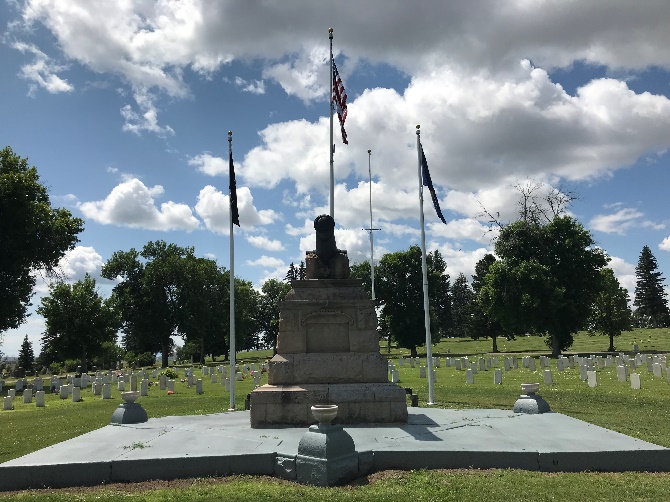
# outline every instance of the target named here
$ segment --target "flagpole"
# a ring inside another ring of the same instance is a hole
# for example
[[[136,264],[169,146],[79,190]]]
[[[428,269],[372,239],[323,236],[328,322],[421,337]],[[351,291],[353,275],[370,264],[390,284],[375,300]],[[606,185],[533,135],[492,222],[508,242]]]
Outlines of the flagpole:
[[[372,150],[368,149],[368,156],[369,178],[369,190],[370,212],[370,225],[369,229],[370,243],[370,256],[371,278],[371,298],[374,302],[375,298],[374,273],[374,265],[373,242],[373,231],[378,229],[373,229],[372,204],[372,190],[371,167],[371,151]]]
[[[434,405],[434,383],[432,353],[432,342],[430,328],[430,318],[428,288],[425,235],[424,224],[423,196],[422,161],[420,135],[420,125],[416,126],[417,143],[418,165],[420,212],[421,241],[422,261],[423,290],[424,306],[424,319],[426,343],[426,350],[428,385],[429,394],[428,399],[428,405]]]
[[[235,372],[236,356],[235,337],[236,333],[235,328],[235,305],[234,266],[234,230],[232,204],[232,187],[229,187],[229,198],[230,204],[229,208],[230,244],[230,276],[229,280],[230,300],[230,309],[229,313],[230,317],[229,355],[230,365],[229,377],[230,381],[229,384],[230,394],[229,411],[235,411],[235,384],[236,370]],[[232,131],[228,131],[229,153],[229,158],[232,158]]]
[[[328,99],[330,120],[330,141],[329,145],[330,155],[330,215],[334,220],[334,152],[333,129],[333,71],[333,28],[328,29],[330,44],[330,83]]]

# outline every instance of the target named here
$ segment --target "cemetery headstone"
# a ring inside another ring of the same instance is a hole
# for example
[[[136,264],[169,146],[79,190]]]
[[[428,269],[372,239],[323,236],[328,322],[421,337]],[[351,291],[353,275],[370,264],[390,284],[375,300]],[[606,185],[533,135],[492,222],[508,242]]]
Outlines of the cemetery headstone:
[[[426,367],[422,365],[422,366],[419,367],[419,373],[420,378],[426,378]]]
[[[175,381],[171,379],[170,378],[167,382],[167,388],[168,392],[174,392],[175,385]]]
[[[138,375],[136,374],[134,374],[130,376],[130,390],[131,392],[135,392],[139,389],[137,388],[138,380]]]
[[[473,369],[467,369],[466,372],[466,384],[474,384],[474,374],[472,370]]]
[[[626,382],[627,380],[627,367],[622,365],[618,365],[620,366],[617,366],[617,378],[619,382]]]
[[[654,363],[653,366],[653,376],[661,378],[662,376],[662,369],[660,364],[658,363]]]
[[[502,370],[500,369],[495,369],[494,372],[494,385],[498,385],[502,384]]]
[[[544,384],[550,386],[554,385],[552,371],[549,369],[545,369],[544,372]]]
[[[25,404],[29,404],[32,403],[32,390],[30,389],[25,389],[23,393],[23,401]]]
[[[210,376],[210,382],[215,384],[216,382],[217,384],[217,374],[214,372],[212,372]],[[255,372],[254,375],[256,374]]]
[[[68,388],[70,384],[66,384],[68,385],[61,385],[60,388],[60,393],[59,395],[60,399],[67,399],[69,396],[69,390]]]
[[[586,381],[588,377],[587,371],[588,372],[589,371],[587,365],[580,365],[580,378],[582,381]]]
[[[15,390],[18,392],[22,391],[24,387],[24,384],[23,380],[17,380],[15,384]]]
[[[532,372],[536,371],[536,365],[535,358],[530,357],[528,363],[528,369]]]
[[[107,383],[106,383],[102,385],[102,399],[111,399],[111,384]]]
[[[148,380],[144,379],[140,381],[140,396],[148,396]]]
[[[33,386],[35,391],[39,391],[43,390],[43,380],[41,377],[37,377],[33,382]]]
[[[587,378],[589,387],[594,388],[598,385],[597,380],[597,375],[596,371],[588,370],[587,373]]]
[[[72,401],[75,402],[79,402],[81,399],[81,388],[79,387],[73,387],[72,392]]]
[[[204,393],[203,388],[203,384],[202,379],[198,379],[197,378],[195,387],[196,389],[196,393],[198,394],[202,394]]]
[[[461,369],[461,360],[459,359],[455,359],[455,369],[458,371],[462,370]]]
[[[637,390],[641,389],[641,379],[639,374],[637,373],[631,373],[630,376],[631,389]]]
[[[125,381],[120,379],[118,382],[118,390],[121,392],[125,392],[126,390]]]
[[[45,405],[45,392],[42,390],[36,392],[35,396],[36,400],[36,406],[39,407],[44,407]]]
[[[3,410],[13,410],[13,398],[10,396],[5,396],[3,400]]]
[[[16,389],[8,389],[8,397],[14,398],[16,394]]]

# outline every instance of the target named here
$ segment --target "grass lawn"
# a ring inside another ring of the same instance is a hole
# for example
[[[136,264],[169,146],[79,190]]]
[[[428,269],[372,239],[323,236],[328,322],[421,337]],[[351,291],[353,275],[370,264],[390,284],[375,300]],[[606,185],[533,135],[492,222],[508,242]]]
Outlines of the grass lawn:
[[[52,496],[39,491],[7,496],[17,500],[118,500],[136,497],[143,500],[178,500],[321,499],[328,496],[344,500],[396,500],[410,497],[415,500],[479,500],[483,498],[549,500],[558,495],[563,499],[630,500],[667,499],[670,488],[670,475],[633,473],[615,474],[584,473],[576,474],[548,474],[509,470],[478,471],[394,472],[370,476],[368,484],[326,489],[306,487],[278,480],[236,476],[222,480],[194,480],[89,489],[67,489],[58,491]],[[520,393],[520,383],[540,382],[542,394],[554,411],[670,448],[670,386],[664,372],[662,379],[655,377],[644,367],[637,369],[642,378],[642,389],[634,392],[628,383],[618,383],[614,366],[598,370],[598,387],[592,389],[579,379],[579,369],[556,371],[556,361],[551,361],[555,386],[544,386],[542,370],[531,372],[520,365],[519,369],[503,373],[503,385],[493,385],[493,370],[477,374],[473,385],[465,385],[465,372],[442,366],[436,370],[435,398],[437,406],[448,408],[489,408],[510,409]],[[121,401],[119,392],[113,388],[113,400],[103,400],[93,395],[90,387],[82,392],[83,401],[78,403],[59,399],[58,395],[47,395],[46,408],[36,408],[34,404],[24,404],[17,395],[14,411],[0,411],[0,463],[101,427],[109,423],[113,410]],[[199,396],[183,382],[177,382],[174,396],[159,391],[157,386],[150,388],[148,396],[139,399],[150,417],[215,413],[228,409],[229,395],[220,383],[213,384],[203,376],[205,394]],[[618,349],[629,352],[635,342],[643,352],[670,352],[670,329],[627,332],[614,342]],[[470,355],[488,354],[492,341],[448,339],[437,344],[433,354]],[[520,337],[513,341],[499,340],[499,349],[518,356],[525,354],[548,354],[548,349],[540,337]],[[401,386],[412,387],[419,396],[419,406],[425,406],[428,392],[427,379],[419,379],[419,369],[400,368]],[[608,347],[608,338],[578,334],[569,353],[599,353]],[[245,396],[254,388],[251,378],[237,383],[236,409],[243,409]],[[240,353],[237,360],[265,360],[270,353]],[[391,359],[409,351],[392,348]],[[268,382],[265,374],[261,383]]]

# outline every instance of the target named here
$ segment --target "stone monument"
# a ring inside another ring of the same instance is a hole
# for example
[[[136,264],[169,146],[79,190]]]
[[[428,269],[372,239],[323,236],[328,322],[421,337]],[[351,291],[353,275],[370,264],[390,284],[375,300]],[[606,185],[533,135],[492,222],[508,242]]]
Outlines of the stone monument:
[[[372,301],[363,288],[360,280],[349,278],[349,262],[345,251],[337,249],[334,234],[334,221],[330,216],[324,215],[315,218],[316,250],[306,253],[306,280],[292,281],[292,289],[280,305],[280,321],[277,345],[277,355],[270,360],[268,371],[268,384],[254,390],[251,394],[251,427],[262,427],[280,425],[306,426],[315,423],[310,407],[317,404],[334,404],[339,407],[335,423],[390,423],[408,421],[405,389],[388,381],[387,360],[380,354],[376,312]]]

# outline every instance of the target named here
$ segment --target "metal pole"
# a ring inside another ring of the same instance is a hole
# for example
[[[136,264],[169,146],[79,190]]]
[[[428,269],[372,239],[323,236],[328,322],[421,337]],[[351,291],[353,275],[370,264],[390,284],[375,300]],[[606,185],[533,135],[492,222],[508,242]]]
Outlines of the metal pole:
[[[230,341],[229,353],[230,367],[229,375],[230,381],[230,394],[229,411],[235,411],[235,378],[236,374],[235,367],[236,362],[235,331],[235,300],[234,295],[235,291],[234,280],[234,228],[232,210],[232,204],[229,202],[230,224],[230,280],[229,284],[230,296],[230,331],[229,339]],[[229,159],[232,154],[232,131],[228,131],[229,153]],[[229,201],[232,194],[229,188]]]
[[[334,220],[334,152],[333,129],[333,52],[332,48],[333,40],[333,28],[328,29],[330,44],[330,80],[329,97],[328,101],[329,105],[330,125],[330,142],[329,146],[330,152],[330,215]]]
[[[420,125],[416,126],[417,143],[418,165],[420,209],[421,244],[422,258],[423,291],[424,303],[424,319],[426,343],[426,349],[428,385],[429,393],[427,405],[434,405],[434,392],[432,350],[432,343],[430,329],[430,318],[428,288],[425,236],[424,224],[423,193],[422,159],[420,137]]]
[[[370,225],[369,229],[370,241],[370,256],[371,278],[371,298],[374,302],[375,298],[374,265],[373,242],[373,231],[376,229],[373,229],[372,204],[372,190],[371,167],[371,151],[369,148],[368,153],[369,181],[369,195],[370,207]]]

